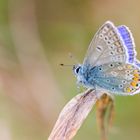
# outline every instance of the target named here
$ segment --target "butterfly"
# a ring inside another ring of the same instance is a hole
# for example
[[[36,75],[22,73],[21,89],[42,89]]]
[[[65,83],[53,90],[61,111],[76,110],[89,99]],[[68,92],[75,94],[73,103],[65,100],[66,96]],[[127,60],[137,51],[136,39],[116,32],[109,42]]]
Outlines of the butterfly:
[[[82,85],[87,88],[93,89],[104,92],[109,93],[112,95],[132,95],[136,94],[140,92],[140,63],[136,58],[137,53],[136,53],[134,40],[131,32],[127,26],[123,25],[116,27],[111,21],[107,21],[101,26],[93,38],[90,44],[83,62],[83,64],[74,65],[73,68],[74,73],[77,78],[77,83]]]
[[[77,78],[77,83],[82,85],[89,89],[83,93],[79,94],[67,103],[61,112],[55,125],[50,135],[48,140],[61,140],[72,139],[78,130],[96,102],[97,102],[97,118],[99,123],[99,127],[101,130],[101,135],[102,139],[106,139],[106,132],[104,124],[105,113],[109,106],[111,105],[109,116],[108,120],[112,120],[113,112],[113,108],[114,108],[112,95],[132,95],[136,94],[140,92],[140,63],[136,57],[137,53],[136,53],[134,40],[131,31],[124,25],[116,27],[111,21],[107,21],[102,25],[93,38],[90,44],[83,62],[83,64],[78,64],[73,66],[74,73]],[[104,93],[110,94],[108,96],[104,94]]]

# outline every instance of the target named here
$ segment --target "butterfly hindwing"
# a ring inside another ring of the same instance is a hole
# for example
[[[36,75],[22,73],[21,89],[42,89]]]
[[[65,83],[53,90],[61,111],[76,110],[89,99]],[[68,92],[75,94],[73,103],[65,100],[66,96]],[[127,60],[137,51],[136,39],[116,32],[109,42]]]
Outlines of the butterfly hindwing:
[[[113,24],[112,22],[108,21],[97,31],[97,32],[92,40],[90,44],[83,64],[85,65],[89,64],[93,66],[95,66],[111,62],[117,62],[115,61],[122,62],[126,62],[127,60],[126,48],[124,47],[125,45],[117,29]]]
[[[132,95],[140,92],[140,70],[136,66],[129,64],[114,62],[115,63],[110,63],[99,66],[99,68],[97,65],[96,69],[99,69],[95,72],[97,72],[96,82],[97,86],[101,87],[102,89],[106,89],[110,92],[115,94],[126,95]]]

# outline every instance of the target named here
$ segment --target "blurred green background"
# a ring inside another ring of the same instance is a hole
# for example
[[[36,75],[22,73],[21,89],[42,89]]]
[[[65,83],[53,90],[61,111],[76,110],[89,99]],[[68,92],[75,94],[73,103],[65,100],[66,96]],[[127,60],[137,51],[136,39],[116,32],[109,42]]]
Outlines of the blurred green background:
[[[139,30],[140,20],[140,4],[139,0],[90,0],[0,0],[0,90],[0,140],[46,140],[57,118],[60,111],[67,102],[78,93],[76,85],[76,80],[72,73],[71,68],[63,67],[65,68],[59,67],[59,63],[70,64],[76,63],[67,56],[70,51],[77,58],[79,62],[82,62],[84,55],[93,36],[97,30],[106,20],[110,20],[117,25],[124,24],[128,26],[133,33],[137,48],[138,56],[140,59],[140,48]],[[115,97],[115,117],[114,124],[109,135],[109,140],[140,140],[140,95],[126,97],[122,96]],[[95,112],[95,108],[87,118],[74,140],[87,140],[98,139],[100,138],[96,123]]]

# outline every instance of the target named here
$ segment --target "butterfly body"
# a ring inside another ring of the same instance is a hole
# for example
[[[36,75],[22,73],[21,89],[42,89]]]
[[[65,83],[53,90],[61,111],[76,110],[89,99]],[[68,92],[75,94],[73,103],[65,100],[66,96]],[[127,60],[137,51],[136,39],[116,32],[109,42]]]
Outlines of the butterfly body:
[[[106,22],[98,31],[95,35],[90,44],[86,56],[82,65],[78,65],[73,68],[75,74],[77,78],[77,82],[81,84],[85,87],[88,88],[92,88],[97,90],[101,90],[104,92],[109,92],[110,94],[129,95],[133,95],[140,92],[140,70],[138,66],[140,65],[139,61],[136,58],[136,54],[134,41],[131,33],[129,29],[125,26],[124,25],[116,27],[114,25],[112,22]]]

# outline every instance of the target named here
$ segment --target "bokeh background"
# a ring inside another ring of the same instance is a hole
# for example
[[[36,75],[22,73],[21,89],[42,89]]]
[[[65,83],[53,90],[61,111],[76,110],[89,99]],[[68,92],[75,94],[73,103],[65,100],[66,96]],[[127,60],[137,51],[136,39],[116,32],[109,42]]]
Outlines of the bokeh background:
[[[138,58],[140,58],[140,38],[140,13],[139,0],[0,0],[0,140],[46,140],[57,118],[60,111],[67,102],[78,93],[76,85],[76,80],[70,67],[60,67],[59,63],[70,64],[76,63],[67,56],[70,51],[80,63],[82,61],[88,46],[93,36],[99,27],[107,20],[113,21],[116,25],[125,24],[130,28],[134,36],[137,48]],[[136,96],[127,97],[121,96],[115,97],[115,114],[114,124],[110,132],[109,137],[110,140],[140,140],[140,95],[134,95]],[[100,138],[96,123],[95,112],[95,107],[87,118],[74,140],[90,140],[94,139],[98,140]]]

